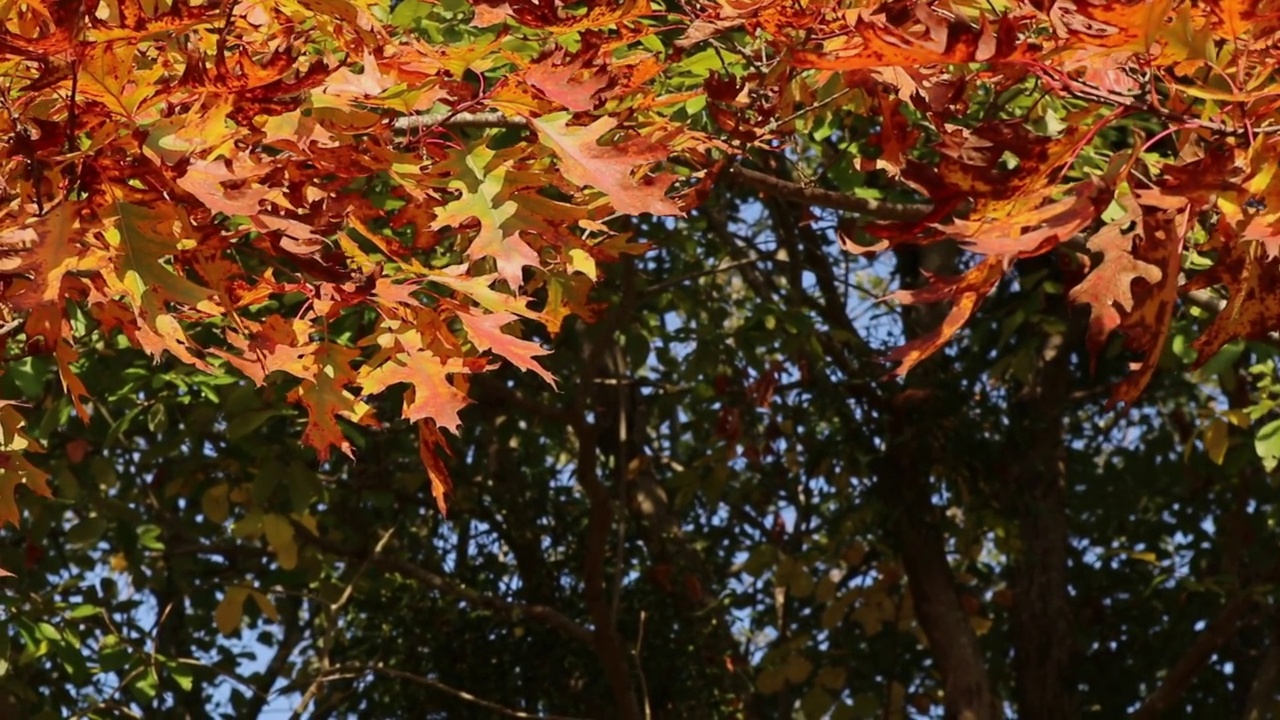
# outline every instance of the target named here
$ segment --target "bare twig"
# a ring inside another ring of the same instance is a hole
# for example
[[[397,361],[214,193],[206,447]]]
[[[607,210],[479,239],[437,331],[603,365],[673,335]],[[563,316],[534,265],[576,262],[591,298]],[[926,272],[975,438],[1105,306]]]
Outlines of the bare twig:
[[[401,117],[394,121],[393,126],[397,131],[422,130],[438,127],[492,129],[523,128],[529,125],[527,119],[521,116],[508,116],[496,111],[475,113],[471,112],[449,112]]]
[[[1216,651],[1240,629],[1239,621],[1255,602],[1254,594],[1245,591],[1229,601],[1217,618],[1210,622],[1169,670],[1158,688],[1148,696],[1136,712],[1130,716],[1136,720],[1152,720],[1161,716],[1169,710]]]
[[[641,609],[639,616],[636,644],[633,653],[635,658],[638,678],[641,690],[643,705],[644,720],[651,720],[651,707],[646,677],[643,670],[642,655],[642,647],[645,625],[646,613]]]
[[[377,674],[422,685],[476,705],[498,715],[529,720],[581,720],[566,716],[535,714],[513,709],[450,686],[435,680],[385,666],[380,663],[362,666],[349,664],[335,667],[317,679],[317,682],[326,682],[331,680],[356,678],[366,674]]]
[[[416,565],[393,558],[377,557],[370,560],[371,565],[385,571],[396,573],[427,587],[461,599],[475,605],[511,616],[531,618],[542,622],[572,639],[590,644],[593,640],[593,634],[591,630],[577,623],[553,608],[541,605],[523,604],[485,595],[449,580]],[[295,530],[300,538],[328,553],[361,561],[364,556],[346,549],[331,541],[317,536],[304,527],[295,526]]]
[[[657,294],[692,280],[707,276],[728,272],[743,266],[766,260],[779,260],[776,255],[768,255],[754,254],[749,257],[725,263],[712,268],[705,269],[662,281],[644,288],[643,295],[649,295]]]
[[[770,174],[746,168],[739,165],[732,165],[725,170],[729,176],[752,188],[769,194],[775,197],[808,205],[841,210],[857,214],[874,216],[879,220],[909,222],[921,220],[933,211],[933,205],[926,203],[907,203],[891,202],[859,197],[845,193],[809,187],[785,180]]]
[[[315,698],[323,683],[322,678],[330,666],[330,653],[334,643],[334,635],[337,624],[337,614],[352,596],[356,584],[366,571],[372,562],[376,561],[393,535],[395,528],[391,527],[383,534],[369,555],[363,558],[357,571],[347,583],[340,597],[325,609],[326,624],[321,646],[319,661],[320,673],[310,686],[294,711],[293,717],[301,718],[302,714]]]

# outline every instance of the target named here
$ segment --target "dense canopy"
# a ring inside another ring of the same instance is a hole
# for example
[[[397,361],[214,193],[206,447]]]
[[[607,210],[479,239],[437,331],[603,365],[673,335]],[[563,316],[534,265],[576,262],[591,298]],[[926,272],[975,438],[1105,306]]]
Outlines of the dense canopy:
[[[1280,80],[1280,4],[1258,2],[699,0],[0,0],[0,581],[0,715],[20,717],[450,717],[789,718],[1269,716],[1280,698],[1280,633],[1274,597],[1280,419],[1275,345],[1280,329]]]

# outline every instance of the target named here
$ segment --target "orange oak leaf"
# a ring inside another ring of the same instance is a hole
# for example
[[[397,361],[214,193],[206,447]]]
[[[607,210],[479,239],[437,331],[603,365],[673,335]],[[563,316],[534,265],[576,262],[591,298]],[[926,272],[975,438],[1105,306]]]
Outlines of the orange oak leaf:
[[[601,137],[617,125],[617,120],[610,117],[601,118],[585,128],[567,126],[568,114],[537,118],[532,120],[541,141],[555,152],[562,162],[560,169],[566,178],[579,185],[594,187],[604,193],[617,211],[626,214],[683,215],[680,208],[664,193],[676,177],[667,173],[638,181],[633,175],[639,167],[666,159],[669,153],[666,149],[645,139],[637,138],[612,146],[599,145]]]
[[[850,34],[835,39],[821,50],[796,50],[791,57],[797,67],[847,72],[896,66],[913,67],[948,64],[1003,61],[1036,57],[1032,46],[1019,39],[1016,27],[1012,22],[1001,22],[994,33],[985,27],[975,27],[963,21],[958,20],[948,25],[936,25],[930,38],[923,40],[909,37],[890,27],[877,23],[864,21],[857,24]]]
[[[315,376],[290,393],[290,399],[303,405],[309,413],[309,420],[302,441],[316,450],[318,457],[323,461],[328,459],[331,447],[336,447],[349,457],[353,457],[352,448],[336,419],[342,417],[357,423],[369,424],[372,420],[372,409],[345,389],[356,381],[356,374],[351,368],[351,362],[359,357],[360,351],[327,342],[319,345],[314,352]]]
[[[1087,248],[1102,255],[1102,261],[1069,292],[1070,301],[1090,306],[1090,320],[1086,343],[1095,358],[1108,337],[1121,323],[1123,313],[1130,313],[1134,306],[1133,283],[1140,279],[1154,285],[1162,276],[1161,269],[1134,256],[1135,243],[1142,240],[1140,220],[1142,212],[1132,195],[1125,195],[1117,199],[1126,212],[1121,217],[1110,223],[1089,240]]]
[[[1133,300],[1132,310],[1122,315],[1116,330],[1124,334],[1126,348],[1140,357],[1130,367],[1130,371],[1113,390],[1110,403],[1132,403],[1151,380],[1164,349],[1175,310],[1178,291],[1178,278],[1187,228],[1184,215],[1177,209],[1146,204],[1151,196],[1146,191],[1138,193],[1138,202],[1143,205],[1142,236],[1132,251],[1137,260],[1154,268],[1159,273],[1158,280],[1134,284],[1132,288]]]
[[[32,465],[24,453],[42,452],[42,448],[23,431],[25,422],[13,401],[0,400],[0,525],[7,523],[18,526],[20,517],[16,501],[16,488],[21,485],[41,496],[53,497],[47,482],[49,475]]]
[[[430,229],[435,230],[464,224],[473,219],[479,221],[479,231],[467,250],[472,261],[490,256],[494,259],[499,275],[515,290],[520,290],[524,266],[540,266],[539,256],[520,235],[518,228],[526,225],[519,216],[521,207],[512,197],[514,183],[509,183],[505,158],[480,145],[462,157],[441,165],[451,173],[448,187],[461,193],[460,197],[438,209]]]
[[[564,52],[561,48],[551,56],[533,65],[524,72],[523,79],[548,98],[575,112],[584,112],[592,109],[596,102],[595,97],[609,82],[608,73],[598,70],[593,74],[588,66],[589,58],[584,52],[569,62],[564,62]]]
[[[492,351],[523,370],[534,372],[556,388],[555,378],[533,358],[549,353],[535,342],[520,339],[503,332],[501,328],[519,319],[516,315],[504,312],[485,314],[478,314],[467,312],[459,312],[458,317],[463,324],[472,343],[481,351]]]
[[[447,515],[447,496],[453,490],[447,467],[441,458],[441,454],[448,454],[448,447],[437,427],[431,420],[425,419],[418,422],[419,436],[419,455],[427,472],[432,494],[442,515]]]
[[[906,304],[924,304],[951,301],[951,308],[939,327],[897,348],[889,354],[888,360],[901,363],[891,374],[900,377],[942,347],[968,320],[981,302],[997,284],[1008,268],[1009,257],[989,256],[967,272],[957,277],[933,279],[930,285],[921,289],[898,291],[886,297],[886,301],[896,301]]]
[[[100,250],[87,248],[82,242],[84,233],[77,216],[82,208],[76,202],[62,202],[45,214],[21,226],[0,231],[0,251],[14,247],[16,265],[13,269],[30,273],[30,280],[21,279],[16,282],[8,301],[17,308],[28,309],[40,303],[59,302],[63,292],[63,279],[69,273],[85,270],[92,271],[101,268],[107,259]]]
[[[364,395],[380,394],[393,384],[404,383],[412,386],[411,394],[405,397],[404,418],[414,422],[429,418],[441,427],[447,428],[456,434],[460,425],[458,413],[468,402],[468,398],[448,381],[449,374],[470,372],[460,358],[443,359],[426,349],[414,349],[396,356],[376,368],[363,373],[359,383]]]
[[[305,341],[311,330],[311,324],[301,319],[288,320],[278,315],[271,315],[247,337],[238,333],[228,333],[227,338],[230,344],[241,352],[240,357],[215,348],[211,352],[225,359],[251,379],[260,387],[264,385],[267,376],[276,371],[283,371],[305,380],[315,377],[314,355],[318,344]]]
[[[1280,328],[1280,295],[1276,291],[1280,286],[1280,260],[1267,257],[1259,242],[1238,242],[1223,248],[1216,263],[1208,270],[1187,282],[1184,288],[1187,292],[1223,284],[1228,290],[1229,296],[1226,304],[1192,346],[1197,350],[1196,366],[1203,365],[1227,343],[1238,338],[1252,340],[1261,339]]]
[[[181,241],[194,239],[195,234],[184,215],[174,213],[171,208],[142,206],[133,202],[116,201],[115,206],[118,216],[115,232],[111,234],[116,250],[117,272],[108,281],[113,281],[139,306],[143,303],[143,295],[151,293],[157,303],[172,301],[194,308],[212,300],[214,293],[177,274],[161,262],[175,253]]]

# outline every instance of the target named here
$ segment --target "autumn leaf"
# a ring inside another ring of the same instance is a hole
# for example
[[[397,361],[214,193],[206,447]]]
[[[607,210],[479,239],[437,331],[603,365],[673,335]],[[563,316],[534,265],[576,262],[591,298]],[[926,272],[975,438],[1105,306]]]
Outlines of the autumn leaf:
[[[960,19],[923,40],[907,37],[889,27],[868,22],[859,23],[849,35],[832,39],[823,50],[796,50],[791,59],[799,67],[829,70],[849,71],[898,66],[911,67],[962,63],[1008,61],[1034,57],[1030,47],[1019,40],[1013,23],[1001,22],[993,34],[986,28],[973,27]]]
[[[16,501],[16,491],[19,486],[24,486],[34,493],[46,497],[53,497],[47,482],[49,475],[32,465],[25,455],[30,452],[38,452],[42,449],[24,432],[25,422],[13,402],[0,400],[0,526],[6,523],[18,526],[20,514]]]
[[[554,388],[556,384],[555,378],[536,361],[533,357],[549,353],[536,343],[519,339],[501,331],[502,327],[519,319],[515,314],[502,312],[485,314],[478,314],[465,312],[458,314],[472,343],[481,351],[492,351],[523,370],[535,372]]]
[[[254,327],[248,336],[237,333],[227,333],[227,340],[240,351],[241,355],[236,355],[214,348],[209,351],[222,357],[236,367],[259,386],[264,385],[267,376],[276,371],[282,371],[308,381],[315,375],[314,355],[318,345],[306,340],[312,327],[304,320],[289,321],[277,315],[268,317],[261,325]]]
[[[460,197],[438,209],[431,229],[462,225],[472,219],[479,220],[479,230],[468,249],[468,255],[473,261],[486,257],[494,258],[499,275],[516,291],[522,286],[523,267],[540,265],[538,254],[519,236],[517,216],[521,208],[511,197],[512,188],[506,183],[507,169],[502,157],[483,146],[474,149],[459,162],[448,164],[445,169],[452,170],[448,187],[460,191]]]
[[[123,289],[137,306],[142,306],[144,293],[158,292],[157,301],[176,301],[193,308],[213,299],[213,292],[196,284],[177,274],[160,261],[174,254],[180,241],[193,238],[185,218],[177,214],[169,214],[162,210],[146,208],[131,202],[119,201],[116,205],[119,225],[109,235],[118,247],[118,273],[115,277]]]
[[[362,372],[359,383],[365,396],[379,394],[394,384],[404,383],[413,386],[405,401],[404,417],[412,422],[429,419],[456,434],[461,423],[458,413],[468,402],[467,397],[449,382],[448,375],[469,372],[459,358],[444,359],[426,349],[414,349],[405,352],[374,369]]]
[[[885,297],[885,301],[896,301],[906,304],[922,304],[948,301],[952,304],[947,315],[938,327],[923,335],[908,342],[890,353],[887,359],[900,363],[891,375],[901,376],[938,350],[966,323],[983,299],[997,284],[1003,275],[1009,259],[999,256],[989,256],[964,274],[954,278],[934,279],[929,286],[918,290],[902,290]]]
[[[589,58],[584,53],[565,63],[563,49],[559,49],[549,57],[533,65],[523,73],[523,79],[548,98],[575,112],[589,111],[596,104],[595,96],[609,83],[610,77],[600,69],[588,67]]]
[[[1259,340],[1280,328],[1280,296],[1275,291],[1280,285],[1280,261],[1266,256],[1259,242],[1245,242],[1232,245],[1225,249],[1212,268],[1188,281],[1182,290],[1189,292],[1223,284],[1228,290],[1228,298],[1225,305],[1193,345],[1197,352],[1196,366],[1201,366],[1230,341],[1236,339]]]
[[[64,201],[40,216],[21,226],[0,230],[0,252],[6,252],[6,248],[14,248],[15,271],[30,272],[31,280],[17,282],[9,300],[16,308],[29,309],[38,304],[59,301],[63,292],[63,279],[70,273],[99,270],[106,261],[101,252],[87,247],[83,242],[84,230],[76,217],[82,208],[75,203]]]
[[[1072,302],[1087,304],[1090,308],[1090,322],[1086,340],[1092,356],[1096,358],[1107,338],[1121,324],[1122,314],[1131,312],[1134,306],[1133,283],[1139,279],[1153,285],[1162,278],[1161,269],[1138,259],[1133,253],[1135,243],[1141,240],[1141,210],[1131,195],[1123,195],[1118,200],[1125,212],[1089,239],[1088,246],[1090,250],[1101,254],[1101,262],[1068,294]]]
[[[432,494],[442,515],[447,515],[447,498],[452,489],[452,485],[447,468],[441,456],[448,453],[447,446],[435,423],[427,419],[418,422],[419,436],[419,454],[428,475]]]
[[[1125,348],[1139,355],[1139,361],[1131,364],[1130,371],[1113,390],[1111,403],[1133,403],[1153,377],[1168,337],[1179,291],[1178,280],[1186,229],[1176,211],[1144,205],[1141,239],[1134,248],[1135,259],[1159,271],[1159,280],[1132,285],[1133,309],[1121,316],[1121,324],[1115,328],[1125,334]],[[1138,192],[1139,203],[1143,204],[1151,195]]]
[[[664,193],[676,177],[669,174],[638,180],[633,176],[637,168],[667,159],[667,150],[644,139],[636,138],[611,146],[601,146],[598,141],[618,124],[610,117],[601,118],[585,128],[567,126],[569,115],[556,115],[533,119],[532,124],[537,129],[540,140],[555,152],[562,162],[560,170],[566,178],[579,185],[593,187],[604,193],[618,212],[629,214],[682,215],[681,210]]]
[[[330,447],[336,447],[349,457],[353,456],[352,448],[337,421],[340,416],[357,423],[366,423],[372,420],[372,409],[345,389],[356,382],[356,374],[351,368],[351,362],[359,357],[359,351],[329,342],[317,345],[313,355],[316,371],[312,379],[305,382],[290,394],[290,399],[303,405],[308,410],[309,420],[302,437],[304,443],[314,448],[322,461],[328,459]]]

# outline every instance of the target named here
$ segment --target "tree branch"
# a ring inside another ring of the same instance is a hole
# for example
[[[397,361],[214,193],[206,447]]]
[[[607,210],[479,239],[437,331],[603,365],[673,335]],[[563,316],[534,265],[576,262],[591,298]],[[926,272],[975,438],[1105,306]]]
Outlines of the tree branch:
[[[393,126],[397,131],[422,130],[438,127],[493,129],[522,128],[528,127],[528,120],[521,116],[509,116],[497,111],[475,113],[469,112],[449,112],[401,117],[395,120]]]
[[[497,612],[518,617],[525,617],[542,622],[572,639],[586,643],[594,641],[592,631],[568,618],[553,608],[541,605],[527,605],[485,595],[444,578],[416,565],[395,558],[379,557],[370,559],[371,565],[385,571],[398,573],[427,587],[461,599],[478,606]],[[304,527],[295,523],[295,533],[305,541],[326,552],[362,562],[366,556],[348,550],[329,540],[317,536]]]
[[[1253,593],[1245,592],[1230,600],[1220,614],[1201,632],[1182,656],[1174,664],[1166,674],[1159,687],[1149,696],[1132,716],[1133,720],[1154,720],[1170,710],[1215,652],[1239,630],[1239,621],[1255,602]]]
[[[387,667],[381,664],[363,665],[365,666],[348,664],[332,668],[327,674],[318,677],[317,682],[358,677],[367,674],[377,674],[422,685],[476,705],[498,715],[529,720],[581,720],[566,716],[535,714],[513,709],[482,698],[432,679]]]
[[[254,692],[244,716],[248,718],[259,718],[268,703],[273,688],[286,669],[290,657],[302,638],[303,633],[299,620],[300,602],[297,597],[288,596],[281,603],[281,612],[283,629],[280,642],[263,672],[254,682]]]
[[[578,443],[576,478],[588,499],[588,517],[585,540],[584,581],[585,602],[595,625],[594,646],[613,691],[617,714],[626,720],[640,720],[641,714],[631,679],[628,655],[616,626],[613,607],[608,598],[605,567],[609,533],[614,523],[613,500],[600,476],[598,465],[599,441],[603,439],[595,423],[589,420],[587,401],[583,393],[576,393],[571,400],[572,424]],[[609,320],[592,327],[596,337],[583,348],[584,356],[582,383],[585,388],[592,388],[610,350],[618,350],[613,335],[626,308],[618,308]]]
[[[1255,674],[1249,693],[1243,720],[1263,720],[1263,718],[1272,717],[1276,704],[1276,695],[1277,683],[1280,679],[1280,639],[1273,635],[1269,648]]]
[[[859,197],[844,193],[803,186],[766,173],[746,168],[735,164],[728,167],[725,173],[750,187],[778,198],[807,205],[841,210],[863,215],[872,215],[881,220],[906,222],[917,221],[927,216],[934,208],[929,203],[909,203],[891,202]]]

